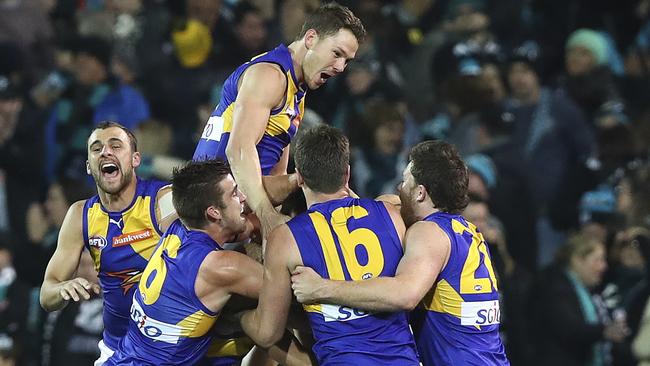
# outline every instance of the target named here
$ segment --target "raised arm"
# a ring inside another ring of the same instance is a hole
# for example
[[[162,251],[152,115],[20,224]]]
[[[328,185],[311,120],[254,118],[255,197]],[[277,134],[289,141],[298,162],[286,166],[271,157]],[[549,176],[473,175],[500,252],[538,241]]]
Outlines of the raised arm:
[[[287,83],[286,78],[277,65],[262,63],[251,66],[242,77],[233,114],[233,124],[228,144],[226,150],[226,154],[232,170],[233,175],[241,190],[246,194],[249,207],[260,217],[263,233],[268,233],[276,226],[286,221],[274,208],[266,193],[263,185],[260,161],[256,146],[263,136],[268,122],[271,110],[278,106],[283,100]]]
[[[296,173],[286,175],[279,175],[275,176],[271,175],[262,177],[264,188],[272,204],[275,206],[282,204],[290,194],[299,188]]]
[[[281,225],[272,232],[268,239],[265,256],[264,278],[257,309],[243,313],[241,321],[242,327],[255,343],[265,348],[270,346],[282,338],[288,315],[291,301],[291,289],[290,274],[287,265],[288,258],[293,254],[292,250],[297,251],[294,238],[286,225]]]
[[[361,281],[333,281],[323,279],[311,269],[306,267],[297,267],[292,274],[292,287],[297,298],[302,303],[334,303],[374,311],[393,311],[412,310],[432,287],[439,273],[445,266],[449,256],[450,248],[450,238],[434,223],[422,221],[413,225],[407,230],[404,241],[405,252],[398,266],[395,277],[379,277]]]
[[[98,284],[93,284],[81,277],[73,278],[79,264],[84,245],[82,231],[82,217],[84,200],[75,203],[69,208],[59,233],[57,247],[47,266],[40,292],[40,301],[42,308],[49,312],[62,309],[70,299],[76,302],[90,299],[92,293],[99,294],[100,290]]]

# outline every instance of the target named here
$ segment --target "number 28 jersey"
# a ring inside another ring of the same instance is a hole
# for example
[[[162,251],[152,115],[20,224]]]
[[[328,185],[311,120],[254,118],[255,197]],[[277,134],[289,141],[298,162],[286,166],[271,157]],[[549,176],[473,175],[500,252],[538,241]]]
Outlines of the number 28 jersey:
[[[297,216],[287,223],[299,249],[304,265],[312,268],[324,278],[335,280],[359,281],[379,276],[394,276],[399,261],[404,254],[399,237],[387,210],[382,202],[366,199],[344,198],[312,205],[307,212]],[[419,365],[413,336],[408,325],[406,313],[372,313],[334,304],[317,304],[304,306],[309,316],[315,339],[314,351],[320,365],[344,364],[357,365]]]
[[[451,246],[449,259],[429,293],[423,299],[419,308],[415,310],[412,320],[416,340],[422,361],[425,366],[440,365],[509,365],[499,334],[500,312],[498,287],[487,246],[482,235],[473,224],[465,220],[462,216],[437,211],[423,220],[436,223],[450,238]]]

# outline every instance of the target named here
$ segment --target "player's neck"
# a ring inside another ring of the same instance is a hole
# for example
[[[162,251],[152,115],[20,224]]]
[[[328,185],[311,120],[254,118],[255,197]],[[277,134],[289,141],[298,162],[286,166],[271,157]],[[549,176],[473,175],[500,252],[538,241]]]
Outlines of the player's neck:
[[[415,212],[414,213],[417,220],[422,220],[427,217],[434,213],[440,212],[440,210],[436,208],[432,205],[420,205],[415,208]]]
[[[327,193],[316,192],[304,186],[303,191],[305,196],[307,207],[310,207],[315,204],[329,201],[342,198],[349,197],[349,193],[344,188],[336,192],[331,194]]]
[[[221,246],[225,243],[227,243],[235,241],[237,237],[237,234],[225,229],[216,223],[212,223],[203,228],[199,228],[187,226],[190,230],[203,232],[209,236],[213,240]]]
[[[292,60],[294,68],[294,72],[299,82],[300,83],[304,82],[303,78],[302,67],[302,59],[303,61],[307,51],[302,40],[298,40],[291,43],[288,47],[291,53]]]
[[[124,189],[117,193],[113,194],[108,193],[98,188],[98,194],[103,207],[107,210],[111,212],[116,212],[121,211],[127,208],[133,201],[135,195],[137,184],[137,179],[134,177],[132,180]]]

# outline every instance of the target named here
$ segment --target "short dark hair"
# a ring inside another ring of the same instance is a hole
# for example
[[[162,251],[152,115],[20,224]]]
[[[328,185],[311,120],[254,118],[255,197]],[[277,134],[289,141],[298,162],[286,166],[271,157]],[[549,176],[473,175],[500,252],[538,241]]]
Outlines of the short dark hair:
[[[116,122],[110,121],[102,121],[92,130],[91,134],[96,130],[104,130],[109,128],[116,127],[121,129],[128,135],[130,144],[134,153],[138,151],[137,143],[137,139],[132,131],[126,127]]]
[[[172,190],[173,204],[178,215],[185,224],[191,227],[198,228],[202,228],[206,226],[207,222],[205,211],[209,206],[224,207],[224,203],[222,199],[223,192],[219,185],[222,180],[231,173],[229,166],[224,160],[218,159],[211,159],[213,160],[191,161],[181,167],[173,169],[172,184]]]
[[[420,143],[413,147],[410,153],[410,160],[412,164],[411,171],[416,183],[424,186],[436,208],[441,211],[451,213],[460,213],[469,203],[468,188],[469,174],[466,166],[453,145],[439,140],[428,140]]]
[[[350,152],[348,139],[341,130],[327,125],[321,125],[309,129],[300,136],[296,143],[294,155],[295,166],[304,179],[307,186],[314,191],[324,193],[334,193],[345,185],[345,177],[348,169]]]
[[[326,37],[334,35],[341,29],[347,29],[352,32],[358,42],[362,42],[366,35],[366,31],[360,19],[356,17],[350,9],[335,2],[331,2],[322,5],[307,17],[304,23],[298,39],[302,38],[306,34],[307,30],[312,29],[316,30],[320,37]]]

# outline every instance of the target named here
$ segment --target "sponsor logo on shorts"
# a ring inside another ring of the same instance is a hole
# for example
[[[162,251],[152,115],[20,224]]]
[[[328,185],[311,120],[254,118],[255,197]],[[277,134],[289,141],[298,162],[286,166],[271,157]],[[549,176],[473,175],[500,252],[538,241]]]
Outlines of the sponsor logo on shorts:
[[[114,247],[119,247],[127,245],[131,245],[133,243],[151,238],[153,234],[151,229],[146,229],[135,232],[123,234],[119,236],[113,238],[112,245]]]

